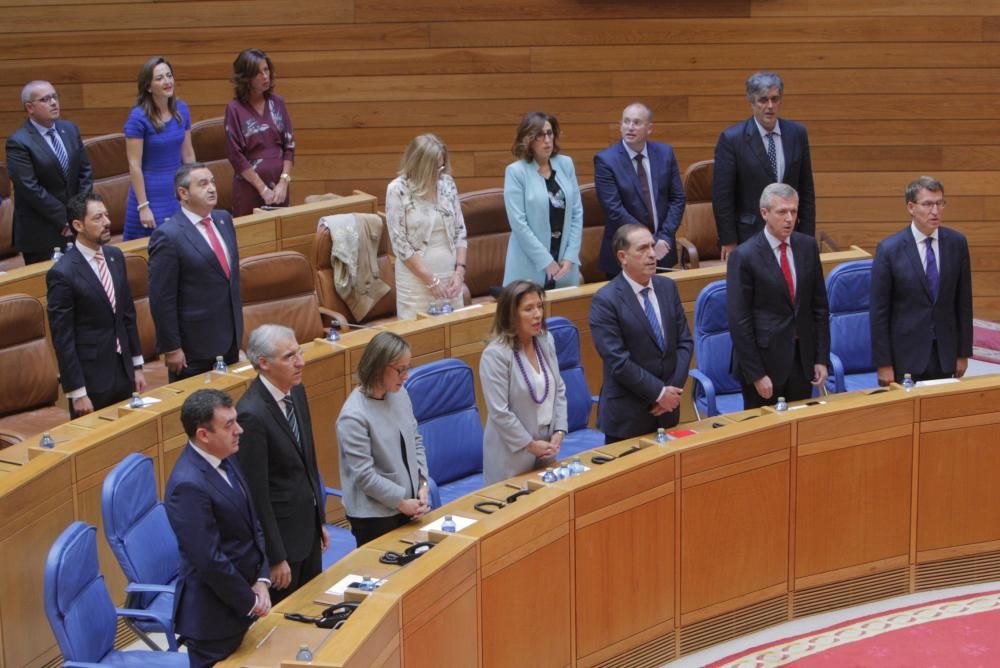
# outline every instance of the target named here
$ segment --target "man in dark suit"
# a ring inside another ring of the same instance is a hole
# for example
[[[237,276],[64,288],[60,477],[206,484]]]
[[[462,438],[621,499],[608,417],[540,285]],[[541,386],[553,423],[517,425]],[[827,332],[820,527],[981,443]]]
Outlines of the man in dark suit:
[[[760,213],[766,224],[764,229],[736,248],[730,256],[727,267],[727,311],[733,343],[732,373],[741,381],[745,409],[774,403],[779,396],[791,401],[810,398],[813,386],[822,387],[828,374],[830,340],[826,288],[817,245],[814,238],[794,231],[798,210],[798,195],[788,184],[776,183],[766,187],[760,197]]]
[[[645,226],[627,223],[616,230],[612,244],[622,269],[620,274],[600,289],[593,297],[589,317],[594,344],[603,361],[603,379],[599,407],[599,424],[609,443],[675,426],[679,420],[681,394],[688,375],[693,343],[676,286],[672,280],[656,275],[655,239]]]
[[[67,205],[77,243],[46,273],[48,319],[64,392],[68,398],[71,416],[75,418],[128,398],[133,391],[143,392],[146,384],[142,370],[143,362],[134,306],[127,279],[124,256],[118,248],[110,245],[110,219],[100,194],[89,192],[75,195]]]
[[[326,548],[329,538],[324,525],[323,495],[317,464],[309,409],[305,391],[301,384],[304,359],[293,330],[280,325],[266,324],[255,329],[249,336],[247,354],[258,374],[238,403],[238,420],[243,430],[239,458],[264,532],[272,586],[272,602],[276,604],[322,571],[322,551]]]
[[[945,202],[943,185],[933,177],[923,176],[908,184],[904,195],[912,224],[878,244],[871,277],[870,320],[873,359],[880,385],[886,385],[894,380],[899,383],[908,372],[916,381],[964,376],[972,353],[973,321],[970,257],[967,239],[957,231],[940,226]]]
[[[715,155],[712,200],[723,261],[739,243],[745,242],[764,227],[764,220],[759,214],[759,202],[762,191],[767,185],[777,182],[788,184],[799,193],[799,219],[795,230],[811,237],[815,236],[816,207],[808,136],[804,125],[785,119],[778,120],[783,93],[783,80],[774,72],[759,72],[750,76],[746,83],[746,92],[753,114],[751,118],[727,128],[718,138]]]
[[[595,184],[598,199],[605,213],[605,229],[600,251],[599,266],[611,279],[622,270],[612,247],[613,234],[623,224],[638,224],[647,227],[654,237],[654,249],[659,268],[671,268],[677,261],[675,235],[681,221],[685,207],[685,197],[676,158],[670,145],[646,140],[652,131],[652,111],[642,103],[630,104],[623,112],[620,130],[623,139],[594,156]]]
[[[267,614],[270,609],[268,566],[263,536],[250,496],[250,490],[238,466],[233,464],[230,456],[238,451],[241,430],[230,396],[218,390],[204,389],[192,393],[182,405],[181,420],[189,440],[173,468],[165,492],[165,506],[168,519],[176,535],[181,559],[175,603],[175,628],[188,649],[192,668],[214,665],[237,649],[253,619]]]
[[[178,168],[174,182],[181,210],[154,230],[149,243],[150,306],[156,330],[157,348],[165,357],[170,382],[211,370],[217,356],[222,356],[228,365],[236,362],[243,335],[243,319],[239,280],[239,253],[232,218],[227,212],[215,209],[217,194],[213,173],[202,163],[190,163]]]
[[[60,119],[59,95],[48,81],[31,81],[22,89],[21,102],[28,115],[27,121],[6,140],[6,157],[8,172],[14,188],[13,244],[22,254],[27,265],[50,259],[56,246],[61,250],[72,233],[68,223],[66,204],[72,196],[90,190],[92,183],[91,166],[82,142],[79,130],[74,123]]]

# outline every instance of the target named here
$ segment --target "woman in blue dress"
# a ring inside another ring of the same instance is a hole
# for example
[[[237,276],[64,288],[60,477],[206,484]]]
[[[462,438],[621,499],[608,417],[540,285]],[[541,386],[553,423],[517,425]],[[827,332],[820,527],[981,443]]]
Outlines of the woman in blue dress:
[[[179,209],[173,186],[174,174],[181,164],[196,161],[191,138],[191,122],[187,105],[175,97],[175,84],[170,63],[164,57],[153,57],[144,64],[138,73],[138,93],[136,106],[132,109],[124,128],[131,186],[129,194],[124,232],[124,240],[149,236],[154,228]]]

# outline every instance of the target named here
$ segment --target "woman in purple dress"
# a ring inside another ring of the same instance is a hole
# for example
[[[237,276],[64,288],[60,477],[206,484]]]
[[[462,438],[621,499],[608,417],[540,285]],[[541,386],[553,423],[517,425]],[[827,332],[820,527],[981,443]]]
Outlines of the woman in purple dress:
[[[164,57],[153,57],[142,66],[137,77],[138,94],[136,105],[131,111],[124,128],[131,186],[129,192],[124,231],[124,240],[150,236],[154,227],[176,212],[179,208],[173,186],[174,174],[181,164],[195,162],[195,155],[191,138],[191,122],[187,105],[175,97],[175,83],[170,63]]]
[[[235,97],[228,105],[225,114],[228,158],[234,169],[233,196],[233,216],[249,215],[254,208],[266,205],[287,206],[289,201],[288,187],[291,181],[295,145],[291,121],[283,99],[272,92],[275,82],[273,65],[269,57],[260,49],[246,49],[233,62]]]

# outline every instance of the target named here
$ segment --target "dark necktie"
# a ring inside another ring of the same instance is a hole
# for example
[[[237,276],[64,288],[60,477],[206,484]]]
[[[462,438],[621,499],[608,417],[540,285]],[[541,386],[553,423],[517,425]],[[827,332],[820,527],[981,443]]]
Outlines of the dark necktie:
[[[939,273],[936,259],[936,255],[933,248],[933,237],[928,237],[925,239],[926,247],[926,275],[932,298],[932,301],[936,301],[938,296],[939,286]]]
[[[69,166],[69,160],[66,151],[61,142],[57,139],[55,127],[49,129],[46,133],[49,139],[54,152],[60,164],[64,175],[68,178]]]
[[[648,213],[646,224],[651,233],[655,234],[656,228],[655,221],[653,217],[653,208],[651,195],[646,171],[644,167],[643,154],[639,153],[635,157],[637,172],[637,176],[640,184],[645,205]]]
[[[226,473],[230,486],[242,496],[243,494],[242,486],[240,485],[238,477],[232,464],[227,457],[226,459],[221,460],[219,467],[221,469]]]
[[[230,269],[221,243],[214,229],[211,217],[207,216],[198,222],[205,228],[209,241],[210,245],[222,268],[227,278],[230,278]]]
[[[292,397],[289,393],[282,400],[286,408],[286,418],[288,422],[294,438],[297,447],[301,450],[301,435]]]
[[[789,261],[788,262],[787,251],[788,244],[785,242],[781,242],[779,247],[780,251],[780,267],[786,283],[792,303],[795,303],[795,289]]]
[[[644,308],[645,314],[652,328],[658,347],[662,352],[665,348],[665,344],[662,327],[651,302],[649,294],[651,289],[648,287],[641,289],[640,293],[643,298]]]
[[[767,153],[772,175],[776,182],[779,180],[777,167],[776,146],[773,132],[769,132],[766,134],[767,142]]]

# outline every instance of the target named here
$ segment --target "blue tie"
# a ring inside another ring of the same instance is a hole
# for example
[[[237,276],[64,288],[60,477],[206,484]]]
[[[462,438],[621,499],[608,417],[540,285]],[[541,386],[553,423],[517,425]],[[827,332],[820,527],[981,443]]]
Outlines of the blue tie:
[[[650,299],[649,294],[651,289],[647,287],[639,291],[643,298],[644,308],[645,314],[652,328],[658,347],[662,352],[665,348],[665,344],[662,327],[657,317]]]
[[[927,246],[926,259],[926,275],[932,298],[932,301],[936,301],[938,296],[939,286],[939,273],[935,253],[933,249],[933,237],[928,237],[924,240]]]
[[[776,182],[779,180],[778,175],[777,168],[776,147],[774,139],[774,132],[770,132],[766,134],[767,140],[767,154],[772,173]]]
[[[67,154],[64,147],[56,137],[56,132],[55,128],[50,128],[46,134],[49,138],[54,152],[59,162],[65,177],[66,176],[68,179],[69,166],[69,162]]]

